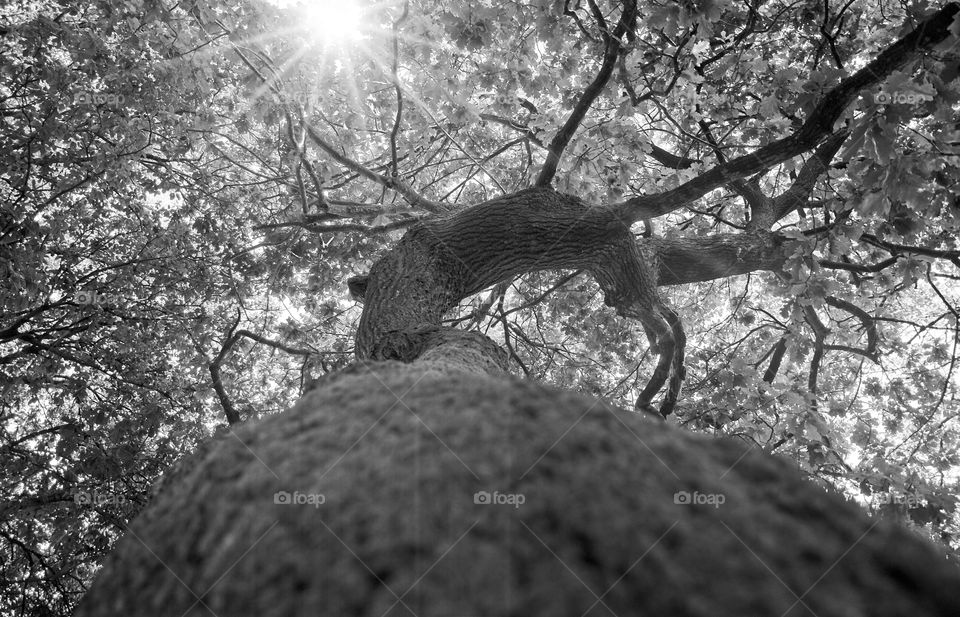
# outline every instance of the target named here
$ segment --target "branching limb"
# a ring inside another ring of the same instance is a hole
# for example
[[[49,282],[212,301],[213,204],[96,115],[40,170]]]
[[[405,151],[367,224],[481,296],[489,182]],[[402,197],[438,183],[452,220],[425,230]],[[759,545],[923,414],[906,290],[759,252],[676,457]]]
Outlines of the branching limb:
[[[812,306],[804,307],[804,314],[807,322],[814,334],[814,351],[810,364],[808,379],[808,390],[814,397],[813,404],[816,408],[816,399],[818,376],[823,357],[827,351],[840,351],[860,355],[875,363],[879,363],[879,356],[877,350],[878,336],[874,320],[866,311],[847,301],[833,297],[826,297],[825,304],[843,310],[858,318],[863,325],[867,333],[867,345],[865,349],[856,348],[851,346],[826,344],[826,339],[831,331],[821,320]]]
[[[636,0],[626,0],[619,22],[613,32],[609,32],[604,19],[595,3],[591,0],[591,8],[597,21],[600,26],[605,47],[604,55],[600,70],[592,82],[587,86],[564,125],[557,133],[549,145],[547,158],[536,181],[536,186],[548,186],[552,181],[556,173],[561,155],[575,133],[590,107],[605,87],[614,69],[621,47],[620,39],[628,30],[633,28],[637,11]]]
[[[650,156],[662,165],[672,169],[688,169],[695,163],[699,161],[697,159],[676,155],[652,143],[651,148]]]
[[[222,381],[221,366],[223,361],[230,349],[236,342],[235,329],[239,324],[241,317],[238,311],[237,318],[228,332],[227,338],[223,344],[217,357],[209,366],[213,387],[218,396],[229,424],[238,424],[241,420],[240,416],[227,393]]]
[[[787,349],[787,338],[781,337],[773,348],[770,363],[762,378],[766,383],[772,383],[778,374],[785,354]]]
[[[648,382],[639,395],[635,405],[638,410],[653,411],[652,399],[670,379],[668,388],[658,411],[664,418],[672,412],[678,398],[685,372],[683,364],[686,338],[678,315],[663,303],[656,289],[656,281],[654,272],[631,235],[627,233],[623,242],[612,244],[608,255],[601,259],[589,269],[604,292],[606,304],[615,308],[618,314],[639,321],[643,327],[651,348],[658,356],[657,365]]]
[[[817,402],[816,400],[818,376],[823,356],[825,352],[825,340],[830,331],[822,322],[813,307],[807,306],[804,310],[807,322],[813,331],[815,339],[814,344],[814,352],[811,359],[808,377],[808,390],[811,395],[813,408],[816,409]]]
[[[865,67],[843,81],[827,93],[798,130],[751,153],[728,161],[673,189],[657,194],[634,197],[616,205],[621,220],[630,223],[672,212],[718,187],[763,171],[813,148],[832,133],[835,124],[849,105],[859,93],[880,83],[892,73],[916,58],[923,51],[945,40],[951,35],[949,29],[960,8],[960,4],[950,3],[929,18],[916,29],[883,51]]]
[[[674,344],[671,372],[666,394],[661,404],[660,413],[663,417],[668,416],[674,409],[679,396],[686,373],[684,362],[685,358],[686,337],[678,314],[664,304],[660,309],[670,325]]]
[[[772,208],[772,200],[762,192],[758,179],[754,178],[750,180],[739,179],[731,181],[729,186],[742,197],[749,207],[751,212],[750,221],[755,221],[765,212]],[[724,164],[727,160],[722,150],[713,135],[706,121],[700,119],[698,123],[708,144],[712,147],[719,163]]]
[[[875,321],[871,315],[861,308],[845,300],[829,296],[824,300],[828,305],[845,311],[856,317],[861,323],[867,335],[867,344],[865,349],[861,349],[842,345],[827,345],[825,349],[857,354],[866,357],[875,363],[879,363],[878,342],[878,334]]]
[[[772,222],[770,221],[766,228],[807,203],[817,181],[827,170],[831,161],[848,135],[846,131],[840,131],[826,140],[804,164],[792,185],[783,193],[773,200]]]
[[[768,230],[776,222],[791,212],[807,204],[818,179],[828,168],[830,162],[848,135],[847,131],[840,131],[826,140],[804,164],[796,179],[788,189],[776,198],[758,197],[751,199],[744,195],[751,207],[751,219],[747,226],[747,231]],[[755,190],[759,193],[759,185],[756,183]]]
[[[821,260],[818,262],[820,266],[829,269],[843,270],[856,273],[874,273],[879,272],[893,265],[898,261],[899,257],[895,256],[888,259],[872,264],[858,264],[834,261],[832,260]]]
[[[323,138],[316,129],[306,122],[304,126],[312,142],[319,147],[338,163],[365,178],[401,194],[412,206],[422,208],[432,213],[443,213],[448,211],[448,207],[425,198],[398,178],[387,177],[368,168],[336,149]]]
[[[227,392],[222,380],[221,367],[227,355],[241,338],[248,338],[259,343],[285,352],[293,355],[308,356],[318,353],[313,349],[294,347],[244,329],[236,330],[240,320],[239,312],[237,319],[228,331],[228,335],[215,360],[209,365],[209,369],[215,390],[223,408],[229,424],[238,424],[241,419]]]
[[[398,27],[407,18],[409,10],[409,2],[405,2],[402,14],[393,24],[392,28],[393,32],[393,55],[391,69],[391,74],[396,96],[397,106],[394,124],[390,135],[391,155],[391,177],[395,179],[399,177],[397,151],[397,138],[402,118],[403,104],[403,99],[398,74],[399,40]]]
[[[392,146],[392,174],[388,177],[374,171],[336,149],[323,138],[315,128],[300,115],[300,122],[312,142],[341,165],[365,178],[401,194],[408,203],[432,213],[443,213],[449,211],[448,207],[428,199],[420,194],[400,179],[396,168],[397,158],[395,142],[402,110],[402,98],[399,93],[399,82],[395,82],[398,92],[398,110],[391,138]],[[239,49],[235,48],[242,61],[254,72],[264,85],[282,100],[284,99],[282,90],[275,80],[267,79]],[[284,109],[290,124],[289,110],[284,103]],[[270,62],[265,57],[264,62]]]

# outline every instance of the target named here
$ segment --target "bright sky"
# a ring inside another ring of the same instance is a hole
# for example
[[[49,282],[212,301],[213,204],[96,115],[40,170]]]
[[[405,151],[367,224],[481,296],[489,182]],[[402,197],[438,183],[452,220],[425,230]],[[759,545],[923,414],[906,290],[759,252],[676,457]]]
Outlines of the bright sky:
[[[300,6],[310,30],[316,32],[322,43],[329,45],[339,44],[360,38],[360,34],[364,16],[361,8],[354,0],[308,0]]]
[[[361,39],[366,17],[369,7],[357,0],[267,0],[273,5],[296,12],[299,16],[298,28],[311,33],[316,37],[316,42],[328,47],[340,46]]]

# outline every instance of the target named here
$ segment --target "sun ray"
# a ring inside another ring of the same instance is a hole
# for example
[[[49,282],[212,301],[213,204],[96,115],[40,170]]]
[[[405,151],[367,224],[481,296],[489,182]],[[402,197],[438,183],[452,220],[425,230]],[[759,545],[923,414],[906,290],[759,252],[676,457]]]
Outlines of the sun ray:
[[[361,39],[368,19],[367,11],[353,0],[307,0],[295,8],[303,20],[302,28],[310,33],[318,43],[326,47],[340,47]]]

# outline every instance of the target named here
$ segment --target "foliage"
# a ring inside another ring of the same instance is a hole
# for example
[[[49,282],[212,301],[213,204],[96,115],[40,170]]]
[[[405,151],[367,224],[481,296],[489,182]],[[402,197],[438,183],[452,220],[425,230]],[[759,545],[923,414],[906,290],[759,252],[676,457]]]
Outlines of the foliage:
[[[146,500],[157,475],[225,421],[225,403],[244,419],[283,410],[297,398],[307,380],[349,361],[358,311],[344,285],[419,218],[529,186],[545,159],[545,149],[601,66],[603,37],[590,3],[417,0],[369,5],[361,37],[334,45],[316,39],[296,8],[252,1],[166,3],[159,0],[40,1],[0,7],[2,39],[0,190],[0,407],[2,577],[18,586],[3,591],[0,608],[9,614],[66,614],[113,541]],[[688,381],[677,415],[691,429],[734,435],[789,458],[814,479],[832,484],[882,514],[899,517],[958,547],[958,339],[960,191],[960,58],[954,38],[855,101],[842,118],[852,133],[805,205],[774,227],[794,242],[783,271],[721,278],[664,290],[688,328]],[[594,204],[668,188],[793,131],[827,90],[910,29],[936,5],[874,2],[844,5],[706,1],[646,3],[612,75],[565,150],[555,185]],[[540,271],[467,300],[449,322],[483,331],[510,349],[516,373],[630,405],[652,369],[641,331],[606,308],[595,285],[579,273]],[[738,191],[727,187],[653,223],[657,238],[695,240],[745,229],[750,211]],[[777,195],[793,183],[804,161],[796,158],[755,179],[765,195]],[[619,2],[596,7],[610,24],[620,17]],[[662,150],[687,159],[683,165],[666,165]],[[215,392],[211,366],[220,371],[222,393]]]

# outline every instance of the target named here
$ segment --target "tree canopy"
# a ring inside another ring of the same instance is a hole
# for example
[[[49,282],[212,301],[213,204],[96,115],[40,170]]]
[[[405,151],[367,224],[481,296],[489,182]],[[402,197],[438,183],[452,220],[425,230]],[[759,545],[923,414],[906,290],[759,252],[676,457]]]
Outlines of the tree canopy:
[[[337,3],[323,10],[267,1],[40,1],[0,6],[0,135],[0,349],[3,577],[18,584],[3,591],[0,607],[13,614],[63,614],[77,600],[105,552],[146,500],[157,475],[219,427],[283,411],[312,380],[351,362],[370,270],[412,229],[475,217],[536,246],[537,227],[518,228],[493,207],[536,187],[589,213],[615,213],[656,275],[660,294],[684,324],[686,380],[672,417],[692,430],[735,436],[789,459],[814,480],[835,485],[864,506],[904,521],[957,548],[960,249],[960,24],[957,4],[868,2],[589,1]],[[656,364],[640,323],[605,306],[604,288],[577,262],[534,263],[485,271],[435,317],[445,326],[485,334],[506,349],[511,372],[633,406]]]

